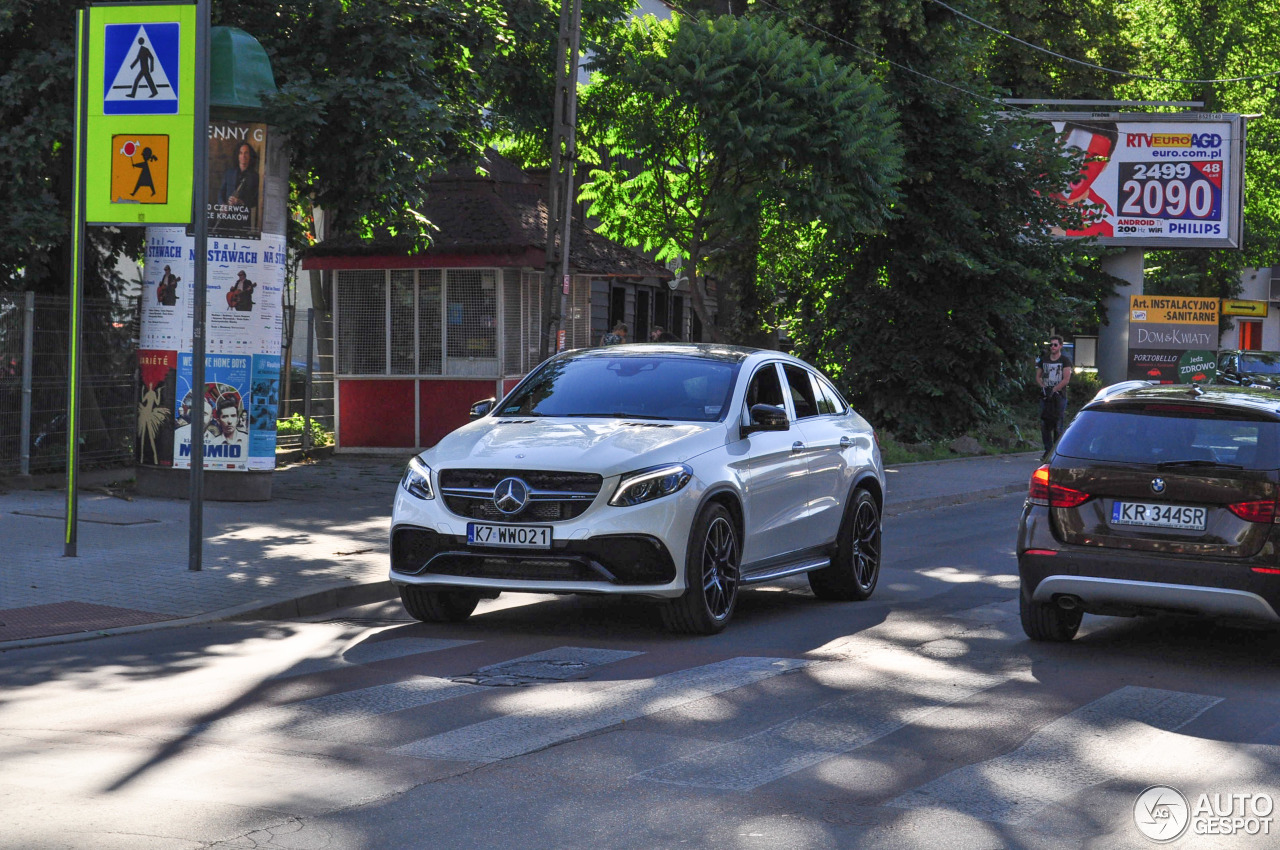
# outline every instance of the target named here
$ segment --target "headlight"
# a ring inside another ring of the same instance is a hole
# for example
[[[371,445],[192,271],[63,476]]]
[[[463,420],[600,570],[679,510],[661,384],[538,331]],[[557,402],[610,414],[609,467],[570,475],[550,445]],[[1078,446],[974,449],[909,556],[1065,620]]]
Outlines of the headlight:
[[[684,464],[673,464],[638,471],[624,475],[608,504],[615,506],[630,506],[646,502],[672,494],[683,488],[692,476],[692,469]]]
[[[416,456],[409,461],[402,478],[400,484],[409,494],[421,499],[433,499],[435,495],[431,482],[431,469]]]

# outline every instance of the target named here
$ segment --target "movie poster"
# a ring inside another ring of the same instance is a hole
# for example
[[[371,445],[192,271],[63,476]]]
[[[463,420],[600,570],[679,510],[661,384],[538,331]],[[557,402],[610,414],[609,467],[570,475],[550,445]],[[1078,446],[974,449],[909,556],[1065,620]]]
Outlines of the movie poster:
[[[193,356],[188,351],[179,355],[177,383],[179,398],[174,417],[175,424],[174,441],[176,452],[175,467],[190,468],[194,404],[204,404],[204,456],[206,469],[231,470],[249,469],[249,421],[245,408],[245,399],[248,394],[251,358],[245,355],[206,354],[205,383],[202,393],[192,387]]]

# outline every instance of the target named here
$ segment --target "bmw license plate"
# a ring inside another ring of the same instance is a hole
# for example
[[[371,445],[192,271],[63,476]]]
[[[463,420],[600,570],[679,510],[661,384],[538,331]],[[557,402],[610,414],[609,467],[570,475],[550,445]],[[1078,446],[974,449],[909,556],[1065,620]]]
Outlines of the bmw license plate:
[[[498,525],[467,523],[467,541],[469,545],[480,546],[543,549],[550,549],[552,541],[552,526]]]
[[[1152,527],[1202,531],[1206,528],[1207,508],[1153,503],[1141,503],[1117,501],[1113,503],[1110,524]]]

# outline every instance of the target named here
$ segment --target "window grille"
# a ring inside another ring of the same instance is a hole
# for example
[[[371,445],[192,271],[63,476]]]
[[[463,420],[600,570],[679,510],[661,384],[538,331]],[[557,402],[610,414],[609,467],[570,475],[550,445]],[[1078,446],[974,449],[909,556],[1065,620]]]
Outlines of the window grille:
[[[497,346],[497,272],[493,270],[450,269],[445,272],[445,330],[446,374],[455,376],[496,377],[498,373]]]
[[[386,273],[382,271],[342,270],[335,275],[336,301],[338,307],[337,330],[339,337],[339,373],[352,375],[378,375],[387,373],[387,294]]]
[[[400,375],[418,374],[415,339],[415,272],[411,270],[392,270],[390,274],[391,297],[390,302],[390,340],[391,374]]]
[[[522,321],[522,296],[523,278],[528,274],[509,269],[504,272],[503,285],[503,376],[510,376],[524,374],[523,360],[527,330]]]
[[[443,272],[438,269],[426,269],[418,271],[418,322],[419,344],[419,374],[428,375],[443,375],[443,352],[441,314]]]

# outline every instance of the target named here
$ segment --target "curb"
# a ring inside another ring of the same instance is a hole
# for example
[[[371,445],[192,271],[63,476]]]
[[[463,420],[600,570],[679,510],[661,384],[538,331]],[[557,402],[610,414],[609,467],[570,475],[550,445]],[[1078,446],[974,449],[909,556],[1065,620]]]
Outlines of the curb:
[[[1018,483],[972,491],[968,493],[933,497],[911,500],[886,506],[884,517],[889,518],[915,511],[973,503],[1015,493],[1024,493],[1027,489],[1027,484]]]
[[[389,579],[361,584],[336,586],[289,599],[266,603],[256,602],[187,617],[117,628],[62,634],[0,642],[0,653],[10,650],[83,642],[111,636],[125,635],[227,621],[247,621],[311,617],[349,606],[370,604],[398,598],[398,591]]]

